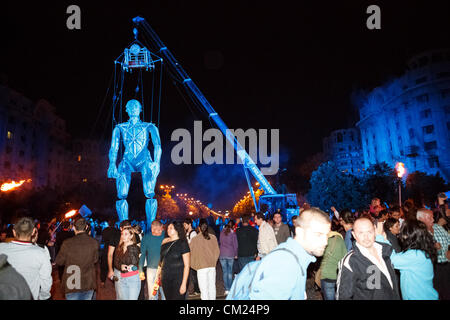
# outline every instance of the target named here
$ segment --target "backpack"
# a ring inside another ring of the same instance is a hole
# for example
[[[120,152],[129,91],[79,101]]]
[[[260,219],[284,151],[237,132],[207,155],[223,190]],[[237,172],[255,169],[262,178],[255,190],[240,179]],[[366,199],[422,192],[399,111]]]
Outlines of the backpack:
[[[239,274],[237,274],[233,282],[228,295],[227,294],[226,300],[250,300],[249,295],[251,291],[252,285],[254,283],[255,277],[260,266],[262,259],[257,261],[253,261],[244,266],[244,267]],[[291,250],[284,248],[280,248],[272,251],[272,252],[279,251],[284,251],[288,252],[295,257],[297,263],[300,267],[303,277],[304,275],[304,271],[297,257]],[[258,273],[261,274],[261,272]]]

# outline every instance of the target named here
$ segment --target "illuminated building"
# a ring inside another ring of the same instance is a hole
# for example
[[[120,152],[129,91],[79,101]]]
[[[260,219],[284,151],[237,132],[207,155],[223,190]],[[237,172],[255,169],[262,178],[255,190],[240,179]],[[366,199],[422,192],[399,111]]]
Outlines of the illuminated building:
[[[364,167],[364,162],[362,156],[362,150],[359,130],[355,128],[351,128],[347,129],[344,129],[333,131],[330,136],[323,139],[323,151],[326,159],[334,162],[340,170],[352,174],[357,175],[361,173]]]
[[[409,60],[407,71],[400,77],[374,89],[360,100],[358,104],[360,119],[356,126],[360,129],[365,168],[374,163],[385,162],[393,167],[396,162],[404,162],[408,172],[421,171],[431,174],[439,172],[448,182],[450,178],[450,56],[450,50],[441,50],[422,53]]]

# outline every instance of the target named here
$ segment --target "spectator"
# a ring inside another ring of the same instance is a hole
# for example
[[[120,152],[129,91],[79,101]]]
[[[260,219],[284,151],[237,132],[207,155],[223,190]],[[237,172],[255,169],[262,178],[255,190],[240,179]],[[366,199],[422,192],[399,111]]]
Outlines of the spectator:
[[[219,258],[222,268],[225,292],[227,295],[231,287],[233,276],[233,264],[235,259],[237,259],[238,249],[238,244],[236,234],[233,230],[234,225],[235,225],[233,220],[229,220],[221,232],[220,243],[220,256]]]
[[[189,291],[190,289],[189,295],[194,296],[199,294],[200,290],[198,285],[197,274],[196,270],[192,269],[192,267],[190,268],[189,279],[190,287]],[[193,223],[192,219],[188,218],[186,218],[183,223],[184,228],[186,232],[186,237],[189,244],[194,237],[197,236],[197,232],[193,229]]]
[[[190,250],[189,245],[186,239],[183,223],[176,221],[169,223],[167,230],[168,237],[163,240],[161,248],[161,257],[160,261],[161,267],[161,281],[164,294],[167,300],[185,300],[187,289],[187,283],[189,275],[190,265]]]
[[[422,208],[417,211],[417,219],[425,224],[428,230],[433,236],[435,242],[435,246],[437,250],[437,263],[435,264],[434,277],[434,287],[439,294],[439,299],[444,300],[450,300],[450,266],[448,256],[448,248],[450,241],[450,235],[443,227],[435,223],[433,219],[433,212],[430,210]]]
[[[7,261],[7,256],[3,254],[0,254],[0,300],[32,300],[33,298],[32,294],[28,285],[26,281]]]
[[[99,245],[98,241],[89,236],[86,232],[88,226],[87,221],[83,218],[79,218],[74,223],[74,228],[75,236],[68,239],[64,242],[56,258],[56,265],[65,266],[62,282],[62,286],[67,300],[92,300],[93,294],[97,287],[96,274],[96,264],[98,260]],[[74,274],[79,275],[80,279],[73,281],[72,279]]]
[[[277,243],[277,245],[283,242],[285,242],[290,235],[290,231],[288,225],[283,223],[282,220],[282,216],[280,212],[276,212],[273,216],[273,222],[274,220],[273,228],[275,235]]]
[[[62,245],[65,240],[74,236],[74,232],[71,229],[71,225],[69,221],[63,221],[61,225],[61,231],[60,231],[56,234],[55,241],[56,246],[55,249],[55,253],[57,257],[59,251],[62,246]],[[58,272],[59,280],[62,281],[62,279],[64,271],[64,266],[59,266],[58,268]]]
[[[197,235],[197,232],[193,229],[192,224],[192,219],[188,218],[186,218],[183,223],[184,228],[186,233],[186,238],[188,242],[189,244],[193,238]]]
[[[258,260],[262,258],[273,250],[277,245],[277,241],[273,229],[264,219],[264,214],[258,212],[255,216],[255,221],[259,228],[258,240],[257,244],[258,248],[258,257],[255,259]]]
[[[137,300],[139,296],[141,284],[138,267],[140,250],[136,240],[136,235],[133,229],[130,226],[122,228],[120,240],[114,255],[114,273],[116,282],[115,283],[116,294],[117,300]]]
[[[47,245],[50,240],[50,234],[48,229],[48,225],[47,223],[43,223],[38,231],[38,235],[36,244],[43,248]]]
[[[108,272],[108,250],[110,243],[111,243],[115,233],[118,233],[118,230],[114,227],[115,223],[115,219],[109,219],[107,223],[108,226],[104,229],[103,230],[101,234],[102,240],[101,260],[100,267],[100,276],[101,286],[104,287]]]
[[[296,220],[298,216],[297,215],[293,215],[295,216],[292,216],[291,221],[291,225],[289,225],[290,233],[290,235],[293,239],[295,236],[295,220]]]
[[[400,283],[401,293],[404,300],[438,300],[438,293],[433,287],[433,264],[436,260],[437,256],[432,235],[427,230],[425,224],[416,220],[408,220],[402,228],[400,236],[402,244],[402,249],[400,253],[393,251],[390,258],[395,269],[400,270]],[[378,223],[376,240],[379,242],[385,242],[389,243],[389,239],[386,236],[382,223]]]
[[[401,252],[401,248],[397,238],[399,233],[400,233],[400,224],[398,220],[394,218],[389,218],[384,222],[383,226],[387,239],[390,243],[395,252],[397,253]]]
[[[249,226],[250,215],[244,215],[242,218],[242,226],[236,230],[236,235],[238,243],[238,259],[239,271],[248,263],[254,260],[258,252],[257,247],[258,235],[258,231],[255,227]]]
[[[353,246],[353,224],[355,220],[353,213],[348,209],[344,209],[341,213],[339,219],[343,228],[344,228],[345,233],[345,237],[344,239],[347,250],[348,251],[352,250]]]
[[[337,282],[337,289],[336,300],[399,300],[400,296],[395,273],[390,260],[390,256],[392,252],[392,247],[386,244],[375,242],[375,228],[370,219],[363,217],[357,219],[354,223],[352,233],[356,240],[352,250],[339,262],[339,272]]]
[[[217,239],[214,235],[208,232],[208,225],[206,219],[201,219],[199,225],[201,234],[194,238],[192,240],[190,244],[191,256],[191,267],[197,271],[198,282],[202,300],[216,300],[216,266],[219,258],[220,252]]]
[[[0,254],[5,254],[8,258],[8,263],[20,274],[24,277],[31,291],[34,300],[48,300],[51,296],[50,292],[53,280],[51,275],[52,269],[50,258],[49,251],[31,243],[31,239],[37,235],[37,230],[32,219],[27,217],[19,219],[13,228],[14,240],[9,243],[0,243]]]
[[[335,300],[336,284],[337,275],[338,269],[338,264],[341,259],[347,254],[347,251],[344,240],[341,234],[332,230],[328,235],[328,239],[327,244],[320,266],[318,273],[319,274],[320,284],[321,289],[324,300]]]
[[[107,277],[112,280],[114,275],[113,264],[115,254],[115,250],[118,246],[120,241],[121,235],[122,230],[126,227],[131,227],[131,224],[129,220],[124,220],[120,222],[119,227],[120,231],[116,229],[112,232],[111,237],[108,248],[108,255],[107,259],[108,263],[108,272]]]
[[[395,219],[399,221],[399,227],[401,227],[402,226],[404,221],[403,217],[402,210],[399,206],[393,206],[391,210],[390,211],[390,217]]]
[[[296,238],[290,238],[262,259],[254,277],[255,281],[251,285],[250,296],[250,300],[301,300],[306,299],[306,272],[309,264],[317,260],[314,256],[318,257],[323,255],[327,242],[327,236],[330,231],[330,223],[328,214],[316,208],[304,209],[300,216],[296,219]]]
[[[152,294],[154,286],[158,266],[160,259],[161,248],[162,242],[165,236],[162,223],[158,220],[153,220],[151,227],[151,233],[148,233],[143,237],[141,245],[141,254],[139,264],[140,279],[144,281],[147,276],[147,285],[149,300],[158,300],[158,294],[154,295]],[[144,265],[148,265],[145,271]]]

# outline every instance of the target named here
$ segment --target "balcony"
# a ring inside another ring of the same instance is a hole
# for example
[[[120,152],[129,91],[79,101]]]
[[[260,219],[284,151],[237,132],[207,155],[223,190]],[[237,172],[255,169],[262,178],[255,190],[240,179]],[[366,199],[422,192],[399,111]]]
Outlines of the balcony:
[[[419,154],[419,147],[416,145],[409,145],[411,146],[406,146],[405,150],[406,152],[406,156],[409,157],[417,157]]]

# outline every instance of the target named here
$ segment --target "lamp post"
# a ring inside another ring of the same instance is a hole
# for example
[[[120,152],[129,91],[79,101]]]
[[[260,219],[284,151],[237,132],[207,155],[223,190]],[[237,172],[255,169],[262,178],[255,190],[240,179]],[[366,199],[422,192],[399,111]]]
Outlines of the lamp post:
[[[401,184],[402,178],[406,171],[404,164],[405,163],[399,162],[398,162],[395,167],[397,172],[397,175],[399,179],[398,187],[399,189],[399,205],[401,208]]]

